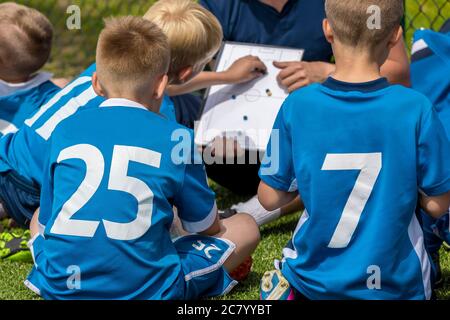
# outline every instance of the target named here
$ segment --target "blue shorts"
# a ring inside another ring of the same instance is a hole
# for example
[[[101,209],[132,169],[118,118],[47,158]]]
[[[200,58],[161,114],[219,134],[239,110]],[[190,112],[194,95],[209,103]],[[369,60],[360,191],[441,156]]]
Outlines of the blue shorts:
[[[175,239],[174,244],[180,258],[182,271],[178,283],[184,283],[184,295],[180,299],[189,300],[219,296],[227,293],[238,283],[231,278],[223,266],[224,263],[235,249],[235,245],[229,240],[219,238],[197,235],[190,235]],[[36,275],[36,266],[45,264],[45,259],[43,250],[45,239],[39,235],[33,238],[28,244],[34,260],[35,266],[25,282],[25,285],[36,294],[41,295],[41,285],[39,279]],[[172,289],[176,291],[173,296],[180,296],[180,291],[178,286],[174,285]]]
[[[33,215],[40,205],[40,190],[31,183],[12,171],[0,173],[0,201],[9,216],[18,224],[22,227],[28,228]]]
[[[218,296],[226,294],[238,283],[230,277],[223,265],[235,249],[235,245],[230,241],[225,239],[198,235],[189,235],[177,239],[173,242],[180,257],[185,283],[185,299],[190,300],[197,299],[201,297],[205,298]]]

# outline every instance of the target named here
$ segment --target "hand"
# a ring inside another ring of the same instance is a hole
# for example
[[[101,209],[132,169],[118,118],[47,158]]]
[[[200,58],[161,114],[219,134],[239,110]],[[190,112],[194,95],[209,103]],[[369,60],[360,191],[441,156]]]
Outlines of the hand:
[[[258,57],[249,55],[244,57],[237,60],[225,71],[223,73],[228,84],[235,84],[244,83],[255,79],[264,75],[267,71],[267,67]]]
[[[274,66],[281,70],[277,77],[279,84],[286,88],[289,93],[290,93],[300,88],[308,85],[312,83],[321,82],[325,81],[328,76],[333,72],[334,68],[333,64],[322,62],[284,62],[274,61]]]

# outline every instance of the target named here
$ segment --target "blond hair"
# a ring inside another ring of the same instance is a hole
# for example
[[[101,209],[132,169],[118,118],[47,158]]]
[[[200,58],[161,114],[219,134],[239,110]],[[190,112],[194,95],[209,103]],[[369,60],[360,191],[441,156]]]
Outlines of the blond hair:
[[[326,14],[332,28],[337,39],[344,44],[356,47],[367,47],[372,49],[388,39],[392,34],[400,25],[404,12],[403,0],[327,0],[325,6]],[[369,23],[370,21],[372,9],[379,10],[380,16],[380,27],[370,27]]]
[[[169,44],[171,51],[171,58],[170,75],[175,75],[183,68],[190,66],[195,66],[202,62],[207,63],[206,59],[216,53],[220,47],[223,37],[222,28],[216,17],[210,12],[198,4],[190,0],[160,0],[151,7],[143,17],[153,22],[161,28],[168,38]]]
[[[8,65],[11,66],[12,76],[29,76],[42,68],[49,58],[51,51],[53,32],[53,27],[49,20],[40,12],[31,8],[11,2],[8,2],[0,4],[0,37],[2,41],[0,48],[0,62],[5,69],[9,69]]]
[[[98,42],[96,59],[97,65],[97,72],[100,82],[105,86],[116,89],[134,90],[138,90],[142,89],[159,76],[167,73],[170,61],[170,51],[168,46],[167,39],[163,32],[153,23],[141,18],[128,16],[126,17],[105,19],[105,27],[100,34]]]

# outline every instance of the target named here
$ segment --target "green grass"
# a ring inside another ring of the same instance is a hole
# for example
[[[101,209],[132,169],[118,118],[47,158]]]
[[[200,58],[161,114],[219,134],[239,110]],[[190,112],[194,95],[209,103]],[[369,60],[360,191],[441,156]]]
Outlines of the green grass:
[[[37,8],[46,14],[55,26],[55,36],[54,47],[51,59],[45,68],[59,76],[71,77],[84,70],[94,59],[97,36],[103,25],[102,19],[109,16],[130,14],[135,15],[142,15],[154,1],[154,0],[51,0],[19,0],[18,2]],[[249,278],[228,295],[225,299],[257,299],[259,280],[265,271],[273,268],[273,259],[280,258],[281,250],[289,239],[300,215],[296,214],[282,219],[262,229],[262,241],[254,256],[254,262],[253,271]],[[406,0],[406,16],[405,20],[407,43],[410,47],[413,33],[418,28],[429,28],[438,29],[446,19],[450,18],[450,3],[446,0]],[[23,281],[31,268],[31,264],[4,262],[0,262],[0,300],[7,299],[39,299],[23,285]],[[66,9],[71,4],[80,5],[82,16],[82,30],[69,31],[65,26],[67,16]],[[450,254],[442,250],[442,260],[444,275],[447,279],[443,289],[439,291],[438,296],[442,299],[450,299]],[[218,194],[219,203],[223,208],[240,199],[220,188],[215,187]]]

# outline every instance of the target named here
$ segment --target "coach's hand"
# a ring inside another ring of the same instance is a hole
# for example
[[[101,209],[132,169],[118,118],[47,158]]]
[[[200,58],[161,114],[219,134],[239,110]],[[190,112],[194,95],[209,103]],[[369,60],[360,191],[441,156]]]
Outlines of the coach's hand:
[[[235,84],[244,83],[253,80],[262,76],[267,72],[267,67],[258,57],[249,55],[241,58],[235,61],[227,70],[223,72],[227,83],[231,84]]]
[[[277,77],[279,84],[285,88],[290,93],[300,88],[308,85],[312,83],[321,82],[325,81],[329,75],[333,72],[335,68],[333,64],[322,62],[286,62],[274,61],[274,66],[281,69]]]

